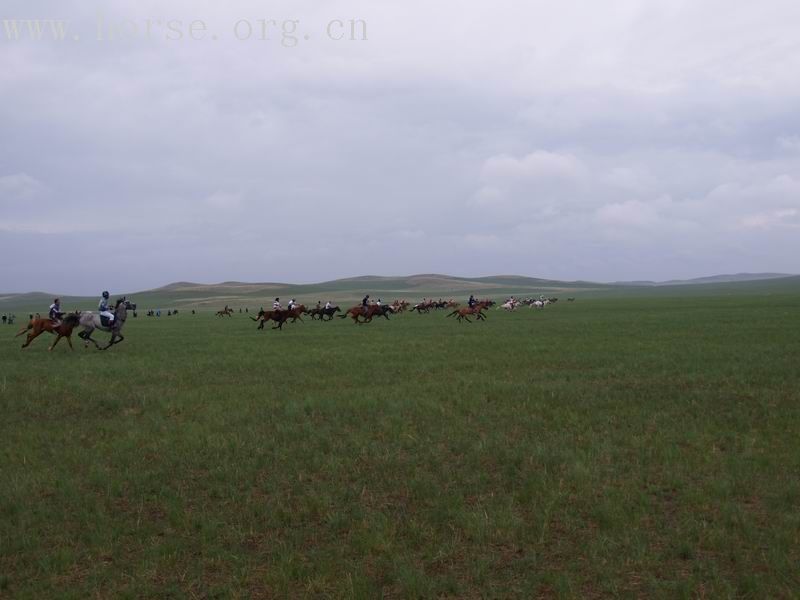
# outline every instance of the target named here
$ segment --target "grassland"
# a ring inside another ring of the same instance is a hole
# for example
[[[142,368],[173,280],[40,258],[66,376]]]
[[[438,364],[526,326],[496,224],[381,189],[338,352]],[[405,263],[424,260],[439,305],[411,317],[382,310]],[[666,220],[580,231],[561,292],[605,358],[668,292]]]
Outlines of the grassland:
[[[797,597],[800,583],[800,294],[770,293],[676,297],[589,298],[509,315],[492,310],[487,323],[457,325],[442,314],[408,315],[359,327],[344,321],[296,324],[283,331],[258,331],[244,315],[221,320],[206,313],[129,320],[124,343],[106,352],[62,347],[49,354],[43,338],[22,353],[7,326],[0,333],[0,596],[17,598],[162,597],[445,597],[462,598],[601,597]]]

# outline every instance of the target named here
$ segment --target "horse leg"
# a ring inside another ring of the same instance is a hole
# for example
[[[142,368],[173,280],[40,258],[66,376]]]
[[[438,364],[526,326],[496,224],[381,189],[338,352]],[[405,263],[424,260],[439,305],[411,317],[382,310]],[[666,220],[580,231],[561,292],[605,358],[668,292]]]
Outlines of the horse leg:
[[[100,347],[98,344],[91,336],[93,329],[91,330],[87,330],[82,333],[84,333],[83,338],[85,342],[85,347],[88,347],[88,342],[92,342],[98,350]]]
[[[21,329],[15,336],[16,337],[18,337],[24,334],[32,328],[32,325],[28,324],[28,325]]]
[[[63,335],[59,333],[57,336],[56,340],[54,341],[52,345],[49,346],[48,351],[52,351],[57,344],[60,340],[62,336]]]
[[[121,335],[121,332],[117,331],[118,332],[112,332],[112,337],[108,344],[103,348],[104,350],[115,344],[121,343],[124,339],[124,336]]]
[[[26,341],[22,346],[23,349],[30,345],[31,342],[43,332],[40,330],[38,331],[34,330],[33,332],[27,335],[27,337]]]
[[[106,346],[99,348],[102,350],[104,350],[112,346],[115,342],[117,335],[116,333],[112,331],[112,335],[110,339],[110,340]]]

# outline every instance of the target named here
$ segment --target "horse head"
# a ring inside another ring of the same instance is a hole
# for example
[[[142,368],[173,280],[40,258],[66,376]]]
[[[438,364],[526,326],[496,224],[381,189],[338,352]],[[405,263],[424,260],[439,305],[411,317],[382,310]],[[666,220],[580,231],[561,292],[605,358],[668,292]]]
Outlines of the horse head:
[[[65,315],[62,321],[65,325],[75,326],[79,324],[81,315],[80,311],[75,311],[66,315]]]

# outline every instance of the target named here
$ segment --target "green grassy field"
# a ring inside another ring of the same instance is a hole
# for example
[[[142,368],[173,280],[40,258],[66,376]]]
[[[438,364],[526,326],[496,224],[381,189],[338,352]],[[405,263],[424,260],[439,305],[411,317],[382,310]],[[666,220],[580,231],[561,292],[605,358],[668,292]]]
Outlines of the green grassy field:
[[[510,314],[491,311],[487,322],[459,325],[441,314],[409,314],[359,327],[349,321],[311,322],[260,332],[242,314],[222,320],[206,314],[128,320],[125,342],[106,352],[61,346],[49,354],[44,336],[23,352],[10,327],[0,328],[0,598],[166,597],[523,598],[540,597],[798,597],[800,583],[800,294],[669,298],[589,299]]]

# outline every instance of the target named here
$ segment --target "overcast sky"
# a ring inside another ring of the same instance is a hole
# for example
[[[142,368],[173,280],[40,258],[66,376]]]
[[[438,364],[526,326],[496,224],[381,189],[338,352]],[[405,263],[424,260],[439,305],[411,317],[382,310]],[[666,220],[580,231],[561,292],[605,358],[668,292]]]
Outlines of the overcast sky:
[[[405,0],[246,2],[112,2],[3,0],[0,19],[68,19],[65,41],[33,40],[22,24],[16,42],[0,27],[0,290],[95,294],[102,290],[135,291],[181,280],[216,282],[225,280],[311,282],[364,274],[392,275],[433,272],[460,275],[516,274],[563,279],[615,280],[685,278],[727,272],[800,272],[800,3],[795,0],[699,0],[519,1]],[[125,18],[129,21],[127,39],[104,39]],[[356,41],[350,41],[350,19],[364,20],[356,25]],[[101,10],[104,41],[96,40]]]

